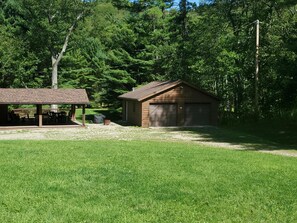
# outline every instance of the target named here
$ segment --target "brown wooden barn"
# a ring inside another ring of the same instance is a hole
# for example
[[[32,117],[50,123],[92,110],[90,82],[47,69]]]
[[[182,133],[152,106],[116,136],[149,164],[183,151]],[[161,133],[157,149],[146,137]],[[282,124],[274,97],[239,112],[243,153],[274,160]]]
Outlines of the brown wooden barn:
[[[219,99],[215,96],[179,79],[178,81],[155,81],[118,97],[123,100],[123,118],[128,124],[145,127],[172,126],[188,126],[211,125],[216,125],[218,120],[218,111]]]

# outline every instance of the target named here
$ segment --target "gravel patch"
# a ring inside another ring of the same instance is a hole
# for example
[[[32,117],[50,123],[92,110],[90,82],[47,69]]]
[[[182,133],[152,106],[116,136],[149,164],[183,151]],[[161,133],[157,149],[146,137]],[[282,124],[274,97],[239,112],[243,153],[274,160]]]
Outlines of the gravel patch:
[[[247,150],[259,150],[251,144],[238,143],[222,141],[217,141],[211,140],[204,135],[199,133],[199,131],[190,131],[173,128],[152,128],[130,127],[123,126],[113,123],[109,125],[95,124],[89,124],[85,127],[57,128],[41,128],[19,129],[15,130],[3,129],[0,130],[0,140],[98,140],[113,139],[126,141],[139,140],[143,140],[166,141],[187,142],[195,143],[203,145],[228,149]],[[278,155],[291,156],[297,157],[296,149],[292,151],[284,150],[261,150],[261,152],[269,153]],[[203,127],[206,128],[215,129],[215,127]]]

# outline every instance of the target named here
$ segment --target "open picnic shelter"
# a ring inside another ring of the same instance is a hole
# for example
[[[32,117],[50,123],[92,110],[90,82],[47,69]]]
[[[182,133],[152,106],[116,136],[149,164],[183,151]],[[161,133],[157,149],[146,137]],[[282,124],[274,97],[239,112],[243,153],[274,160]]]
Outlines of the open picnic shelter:
[[[82,125],[85,126],[85,107],[90,103],[85,89],[43,89],[21,88],[16,89],[10,88],[0,88],[0,126],[10,126],[31,125],[41,127],[45,125],[52,125],[54,126],[63,124],[67,125],[71,123],[74,124],[75,118],[75,111],[77,106],[82,106]],[[50,109],[50,105],[70,105],[71,107],[69,112]],[[21,108],[9,110],[9,105],[30,105],[34,107],[30,109]],[[31,116],[32,110],[33,109],[34,117]],[[47,109],[42,107],[47,105]]]

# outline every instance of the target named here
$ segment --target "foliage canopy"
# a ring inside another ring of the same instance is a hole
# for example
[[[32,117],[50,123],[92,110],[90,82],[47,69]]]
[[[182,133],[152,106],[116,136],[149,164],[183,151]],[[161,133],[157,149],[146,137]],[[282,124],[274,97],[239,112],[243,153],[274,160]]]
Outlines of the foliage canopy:
[[[69,44],[59,65],[58,75],[59,87],[86,88],[91,99],[103,105],[118,107],[121,103],[114,103],[117,95],[130,90],[135,86],[155,80],[180,79],[188,81],[216,94],[222,99],[221,110],[230,112],[236,116],[254,115],[255,81],[255,20],[260,19],[260,49],[259,112],[256,116],[267,117],[283,114],[285,112],[295,115],[297,108],[297,14],[295,1],[286,1],[242,0],[236,1],[218,0],[206,1],[200,5],[190,4],[185,0],[181,0],[178,7],[173,6],[174,0],[144,0],[130,1],[126,0],[70,1],[66,0],[48,1],[26,0],[0,1],[0,87],[51,87],[52,58],[58,57],[68,31],[75,18],[83,9],[84,17],[78,21],[69,40]]]

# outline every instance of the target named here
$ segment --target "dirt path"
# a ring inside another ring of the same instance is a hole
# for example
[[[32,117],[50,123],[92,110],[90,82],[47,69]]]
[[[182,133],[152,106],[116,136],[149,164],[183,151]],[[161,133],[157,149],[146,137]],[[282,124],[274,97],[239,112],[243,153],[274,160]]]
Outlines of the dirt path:
[[[190,129],[166,128],[151,128],[127,127],[121,126],[113,123],[107,126],[102,125],[90,124],[85,128],[81,127],[71,128],[38,128],[30,129],[8,130],[0,130],[0,140],[96,140],[105,139],[128,140],[126,141],[135,140],[147,140],[188,142],[229,149],[252,150],[258,150],[262,152],[288,156],[293,156],[297,157],[297,153],[296,150],[267,149],[263,147],[268,146],[264,144],[262,148],[258,146],[262,146],[258,142],[253,144],[254,139],[246,135],[239,135],[238,138],[243,137],[245,141],[238,142],[227,139],[223,137],[210,137],[210,135],[217,135],[224,131],[213,127],[201,127],[200,129],[193,131]]]

